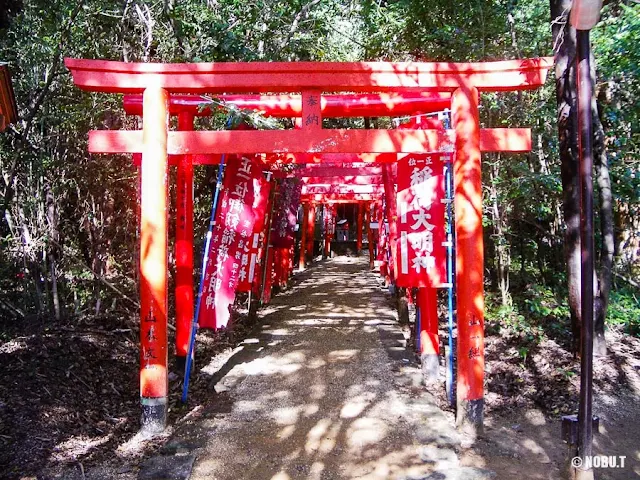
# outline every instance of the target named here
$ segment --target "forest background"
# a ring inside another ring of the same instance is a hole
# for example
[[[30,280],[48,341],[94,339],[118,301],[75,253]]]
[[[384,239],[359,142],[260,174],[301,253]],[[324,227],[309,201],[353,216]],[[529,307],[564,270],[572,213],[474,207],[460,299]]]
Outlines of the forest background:
[[[488,154],[483,156],[485,250],[487,274],[487,329],[518,332],[534,343],[549,335],[570,341],[572,325],[579,325],[575,286],[579,273],[571,266],[577,252],[575,188],[570,177],[576,169],[574,88],[570,81],[575,51],[574,34],[565,22],[572,2],[532,0],[527,2],[510,0],[462,2],[407,0],[390,1],[348,0],[274,1],[266,0],[62,1],[8,0],[0,15],[0,58],[10,65],[20,118],[0,139],[0,317],[4,326],[17,327],[23,320],[74,321],[106,315],[137,318],[136,170],[128,156],[87,154],[87,132],[92,129],[117,129],[136,126],[137,119],[125,117],[119,96],[83,92],[74,87],[63,63],[63,57],[96,58],[129,61],[193,62],[234,61],[485,61],[557,55],[556,77],[537,91],[482,95],[480,113],[484,127],[532,126],[534,150],[524,155]],[[640,335],[640,135],[640,5],[633,0],[605,2],[602,19],[591,35],[596,63],[594,104],[596,140],[596,234],[599,324],[613,328]],[[201,251],[216,167],[202,167],[196,172],[196,254]],[[198,121],[197,128],[222,128],[227,111]],[[364,119],[341,120],[341,126],[363,127]]]

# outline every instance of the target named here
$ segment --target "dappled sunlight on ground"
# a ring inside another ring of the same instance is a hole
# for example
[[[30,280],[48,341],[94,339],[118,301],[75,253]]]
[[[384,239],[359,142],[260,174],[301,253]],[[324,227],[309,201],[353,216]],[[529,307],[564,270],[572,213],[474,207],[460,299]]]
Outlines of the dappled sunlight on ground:
[[[389,358],[380,341],[379,327],[395,324],[394,312],[385,302],[373,277],[367,274],[365,260],[341,257],[317,266],[312,275],[284,294],[277,297],[264,319],[265,326],[257,336],[259,343],[244,343],[245,353],[215,388],[228,388],[233,404],[231,411],[210,422],[211,430],[206,446],[195,465],[192,478],[241,479],[324,479],[353,478],[384,479],[431,472],[433,467],[419,460],[419,444],[415,441],[412,431],[416,417],[410,405],[394,387],[394,374],[389,366]]]

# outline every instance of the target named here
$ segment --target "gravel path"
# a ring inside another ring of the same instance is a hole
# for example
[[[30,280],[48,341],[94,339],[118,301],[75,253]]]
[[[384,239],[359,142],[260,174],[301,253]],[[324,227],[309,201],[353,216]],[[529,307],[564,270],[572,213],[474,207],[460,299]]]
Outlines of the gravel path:
[[[229,411],[201,421],[200,432],[206,440],[200,449],[190,479],[310,480],[359,478],[376,479],[450,478],[446,476],[428,476],[436,469],[457,467],[458,460],[454,450],[459,443],[456,432],[439,409],[424,400],[424,387],[420,386],[419,369],[411,365],[395,315],[388,303],[388,293],[382,290],[363,259],[339,257],[311,268],[291,290],[274,298],[272,304],[263,311],[264,325],[259,335],[244,342],[244,352],[236,359],[235,364],[216,385],[217,392],[226,391],[230,400]]]

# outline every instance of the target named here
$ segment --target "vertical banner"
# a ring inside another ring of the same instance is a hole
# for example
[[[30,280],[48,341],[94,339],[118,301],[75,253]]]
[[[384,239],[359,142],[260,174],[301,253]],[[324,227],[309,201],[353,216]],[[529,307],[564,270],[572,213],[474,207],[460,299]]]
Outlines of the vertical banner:
[[[252,208],[254,213],[255,219],[252,234],[248,242],[244,242],[244,250],[241,259],[238,285],[235,291],[242,292],[249,292],[254,281],[258,276],[259,250],[261,237],[265,226],[265,222],[267,218],[267,209],[271,187],[271,183],[266,180],[261,174],[260,177],[254,183],[254,199]]]
[[[281,180],[279,187],[279,192],[274,209],[274,218],[272,232],[272,245],[276,248],[289,248],[294,245],[295,235],[295,229],[297,222],[297,215],[300,202],[302,183],[297,178],[286,178]]]
[[[444,163],[449,160],[450,153],[435,153],[432,154],[406,155],[398,160],[397,226],[398,238],[396,246],[397,258],[397,285],[404,287],[440,287],[446,283],[446,247],[444,191]]]
[[[226,327],[230,318],[230,309],[235,297],[235,292],[243,272],[248,276],[249,264],[249,257],[244,248],[252,243],[255,219],[254,202],[262,196],[261,190],[264,181],[260,164],[245,157],[231,156],[226,168],[222,195],[216,217],[214,230],[209,252],[209,261],[206,268],[198,322],[200,327],[217,329]],[[240,267],[244,264],[244,270]]]

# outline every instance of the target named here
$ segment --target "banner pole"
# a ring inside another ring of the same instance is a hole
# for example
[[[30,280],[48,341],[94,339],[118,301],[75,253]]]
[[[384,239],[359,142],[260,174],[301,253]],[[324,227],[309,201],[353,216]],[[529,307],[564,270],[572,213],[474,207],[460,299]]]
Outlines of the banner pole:
[[[198,326],[198,321],[201,303],[202,294],[208,260],[210,244],[215,223],[215,219],[219,195],[222,188],[222,184],[224,165],[226,155],[223,153],[218,171],[216,187],[215,189],[208,230],[204,248],[202,269],[198,292],[194,317],[191,326],[189,345],[185,365],[185,370],[182,395],[181,400],[185,404],[187,400],[191,369],[194,358],[195,343]],[[229,120],[226,125],[229,126],[230,122]]]

